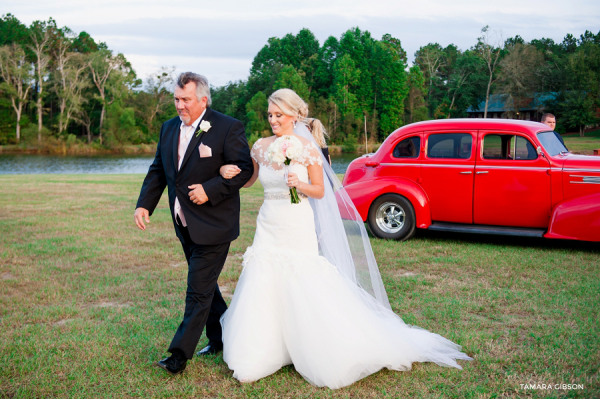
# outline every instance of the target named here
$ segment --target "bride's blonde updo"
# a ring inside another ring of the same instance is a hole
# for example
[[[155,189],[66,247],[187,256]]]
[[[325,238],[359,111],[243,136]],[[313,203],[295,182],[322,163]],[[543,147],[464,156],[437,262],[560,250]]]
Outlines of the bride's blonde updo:
[[[271,94],[268,101],[276,105],[281,109],[283,113],[289,116],[295,116],[298,118],[298,122],[303,123],[309,128],[317,144],[322,148],[327,148],[325,137],[327,134],[322,123],[318,119],[312,118],[308,118],[308,105],[295,91],[285,88],[284,89],[280,89]]]

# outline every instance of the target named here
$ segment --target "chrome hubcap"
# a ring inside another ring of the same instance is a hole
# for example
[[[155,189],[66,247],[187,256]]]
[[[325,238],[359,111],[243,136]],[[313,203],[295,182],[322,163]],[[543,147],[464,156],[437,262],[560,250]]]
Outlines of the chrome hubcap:
[[[405,213],[403,208],[395,202],[385,202],[377,208],[376,217],[376,222],[378,227],[384,232],[392,234],[399,232],[403,228],[405,221]]]

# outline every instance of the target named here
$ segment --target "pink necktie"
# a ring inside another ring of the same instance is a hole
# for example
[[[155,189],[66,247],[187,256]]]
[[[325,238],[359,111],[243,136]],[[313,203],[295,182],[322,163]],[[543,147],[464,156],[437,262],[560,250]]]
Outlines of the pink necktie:
[[[179,145],[178,150],[178,170],[180,169],[182,160],[185,155],[190,139],[190,135],[193,131],[193,126],[185,126],[181,129],[183,130],[180,135]]]
[[[186,126],[184,125],[181,130],[178,149],[178,170],[180,169],[182,162],[184,156],[190,141],[190,136],[193,131],[193,126]],[[186,227],[187,225],[186,221],[179,202],[178,198],[176,198],[175,205],[175,212],[179,217],[183,226]]]

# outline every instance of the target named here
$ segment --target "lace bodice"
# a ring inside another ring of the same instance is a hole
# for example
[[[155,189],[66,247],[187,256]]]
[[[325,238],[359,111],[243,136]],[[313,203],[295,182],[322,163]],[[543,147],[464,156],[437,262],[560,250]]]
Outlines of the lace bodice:
[[[267,147],[274,141],[261,138],[253,145],[251,153],[252,158],[256,161],[259,166],[259,179],[266,193],[288,192],[289,190],[285,178],[285,164],[270,163],[267,157]],[[294,161],[289,165],[289,171],[297,174],[300,181],[307,183],[309,182],[307,166],[316,164],[322,167],[322,159],[320,149],[313,143],[303,141],[303,150],[300,157]]]

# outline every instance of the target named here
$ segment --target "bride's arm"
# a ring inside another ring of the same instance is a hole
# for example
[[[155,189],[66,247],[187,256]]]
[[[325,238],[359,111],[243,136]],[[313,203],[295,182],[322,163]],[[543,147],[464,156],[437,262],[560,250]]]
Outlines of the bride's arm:
[[[258,177],[259,166],[255,159],[253,157],[253,160],[252,158],[254,170],[253,173],[250,179],[243,187],[244,188],[248,188],[252,186],[257,179]]]
[[[288,187],[297,187],[297,190],[312,198],[319,199],[323,198],[324,194],[324,187],[323,170],[321,165],[316,164],[307,166],[309,177],[311,184],[300,181],[295,173],[288,173]]]

